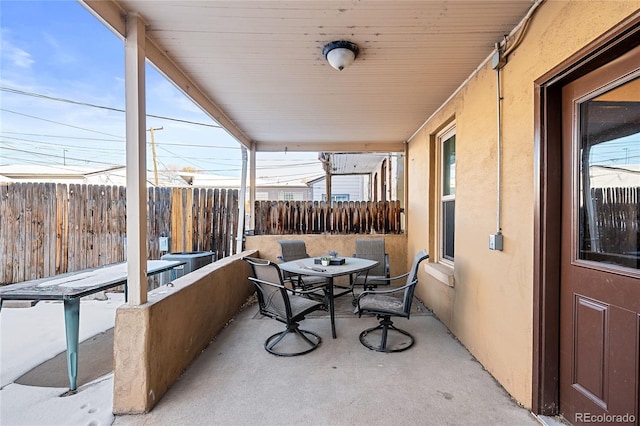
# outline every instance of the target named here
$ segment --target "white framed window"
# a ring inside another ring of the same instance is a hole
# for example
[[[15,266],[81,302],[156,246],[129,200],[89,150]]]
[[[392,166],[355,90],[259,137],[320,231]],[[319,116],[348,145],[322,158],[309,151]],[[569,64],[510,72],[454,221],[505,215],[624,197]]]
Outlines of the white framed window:
[[[451,125],[437,135],[438,162],[439,178],[439,190],[438,235],[439,261],[443,263],[453,265],[455,254],[454,246],[455,236],[455,199],[456,177],[456,132],[455,125]]]
[[[292,201],[303,200],[304,197],[302,192],[289,192],[281,191],[279,195],[279,199],[281,200]]]
[[[332,194],[332,202],[342,202],[349,201],[350,197],[349,194]]]

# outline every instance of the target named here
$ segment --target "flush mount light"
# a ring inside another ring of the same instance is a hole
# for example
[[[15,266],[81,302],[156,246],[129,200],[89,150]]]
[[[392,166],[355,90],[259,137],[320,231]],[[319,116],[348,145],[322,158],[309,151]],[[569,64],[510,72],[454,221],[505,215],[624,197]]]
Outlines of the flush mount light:
[[[323,50],[323,54],[331,66],[337,70],[341,71],[352,63],[353,63],[359,52],[358,46],[354,43],[343,40],[331,42],[324,46]]]

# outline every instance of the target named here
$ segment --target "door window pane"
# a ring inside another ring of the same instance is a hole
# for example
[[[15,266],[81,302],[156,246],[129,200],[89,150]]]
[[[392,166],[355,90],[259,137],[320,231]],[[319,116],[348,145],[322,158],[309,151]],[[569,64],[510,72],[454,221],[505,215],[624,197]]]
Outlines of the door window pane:
[[[579,181],[578,259],[594,261],[640,269],[640,198],[640,79],[637,78],[608,92],[580,104],[580,118]]]

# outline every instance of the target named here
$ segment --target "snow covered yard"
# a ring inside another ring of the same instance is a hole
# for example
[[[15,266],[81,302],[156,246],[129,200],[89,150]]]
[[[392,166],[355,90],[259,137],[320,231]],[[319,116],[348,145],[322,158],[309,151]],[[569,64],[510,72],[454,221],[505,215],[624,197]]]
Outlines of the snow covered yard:
[[[3,307],[0,313],[0,424],[9,426],[18,425],[89,425],[96,426],[112,424],[114,418],[112,411],[113,374],[111,373],[79,387],[75,395],[60,397],[68,388],[59,388],[28,386],[14,383],[15,380],[35,367],[66,350],[63,303],[58,301],[52,302],[42,301],[31,308],[13,308]],[[109,329],[114,326],[116,308],[123,303],[123,293],[107,293],[108,300],[82,300],[80,310],[80,342]]]

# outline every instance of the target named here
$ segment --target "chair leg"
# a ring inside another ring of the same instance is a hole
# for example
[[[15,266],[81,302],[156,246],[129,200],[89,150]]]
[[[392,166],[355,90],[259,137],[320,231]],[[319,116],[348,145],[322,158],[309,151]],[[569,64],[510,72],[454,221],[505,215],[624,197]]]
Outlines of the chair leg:
[[[380,323],[376,326],[365,330],[360,334],[359,339],[362,345],[372,350],[383,352],[400,352],[409,349],[414,343],[414,339],[412,335],[404,330],[395,327],[389,316],[381,317]],[[389,331],[393,332],[397,332],[408,337],[410,341],[402,343],[396,347],[392,348],[387,348],[387,342]],[[367,342],[366,339],[367,335],[377,330],[381,330],[381,337],[379,345],[375,346]]]
[[[307,330],[300,329],[297,323],[287,325],[287,328],[283,331],[270,336],[265,342],[264,347],[270,353],[279,356],[296,356],[308,353],[316,349],[321,344],[321,337],[315,333]],[[274,347],[288,335],[293,335],[303,338],[300,340],[310,347],[305,350],[295,352],[279,351]]]

